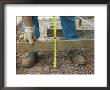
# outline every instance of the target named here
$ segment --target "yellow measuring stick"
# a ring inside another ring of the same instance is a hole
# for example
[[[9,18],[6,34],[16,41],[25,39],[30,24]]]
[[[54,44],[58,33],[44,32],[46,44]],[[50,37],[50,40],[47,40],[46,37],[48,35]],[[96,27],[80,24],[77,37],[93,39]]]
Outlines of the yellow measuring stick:
[[[57,17],[53,16],[53,22],[54,34],[54,68],[55,70],[57,66],[56,53],[56,18]]]

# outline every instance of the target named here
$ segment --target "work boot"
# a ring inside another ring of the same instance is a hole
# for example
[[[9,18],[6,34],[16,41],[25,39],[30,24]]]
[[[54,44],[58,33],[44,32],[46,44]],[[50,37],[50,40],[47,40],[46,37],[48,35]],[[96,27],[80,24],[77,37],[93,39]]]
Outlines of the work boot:
[[[27,68],[31,67],[36,63],[38,56],[38,52],[27,52],[29,53],[25,53],[23,60],[22,58],[21,66]]]

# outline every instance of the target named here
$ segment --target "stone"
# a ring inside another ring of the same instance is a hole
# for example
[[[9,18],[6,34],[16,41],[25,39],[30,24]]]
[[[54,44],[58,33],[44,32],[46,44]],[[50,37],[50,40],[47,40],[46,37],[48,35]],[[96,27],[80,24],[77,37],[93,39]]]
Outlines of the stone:
[[[86,59],[83,57],[85,56],[77,55],[73,58],[73,62],[76,64],[86,64]]]

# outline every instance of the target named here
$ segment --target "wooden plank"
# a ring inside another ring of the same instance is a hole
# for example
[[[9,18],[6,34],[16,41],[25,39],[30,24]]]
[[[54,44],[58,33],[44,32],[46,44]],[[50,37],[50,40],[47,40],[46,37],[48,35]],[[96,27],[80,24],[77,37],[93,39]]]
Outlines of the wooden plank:
[[[17,53],[25,52],[32,51],[52,51],[53,49],[53,42],[49,41],[51,42],[48,42],[44,41],[46,42],[42,41],[37,41],[39,42],[35,42],[33,43],[35,44],[31,45],[27,42],[17,42],[16,45],[16,49]]]
[[[36,43],[35,41],[33,45],[31,45],[27,42],[17,42],[16,45],[16,51],[17,53],[21,53],[31,51],[53,51],[54,47],[53,49],[54,44],[53,46],[53,41],[37,41]],[[74,49],[75,48],[94,48],[94,41],[92,38],[91,40],[89,39],[87,40],[79,40],[75,41],[65,40],[57,40],[57,51],[70,50]]]
[[[57,51],[70,50],[77,48],[94,48],[94,40],[92,39],[85,39],[87,40],[82,40],[72,41],[66,40],[68,41],[63,40],[61,41],[57,41]]]

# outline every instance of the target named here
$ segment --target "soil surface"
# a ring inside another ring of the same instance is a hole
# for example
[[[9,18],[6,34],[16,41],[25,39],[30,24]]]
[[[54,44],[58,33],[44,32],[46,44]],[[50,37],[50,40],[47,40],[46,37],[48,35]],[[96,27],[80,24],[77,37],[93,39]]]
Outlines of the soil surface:
[[[16,74],[94,74],[94,50],[92,49],[76,49],[69,51],[65,51],[57,52],[57,69],[55,69],[53,68],[53,64],[54,58],[53,60],[54,54],[53,56],[53,51],[38,52],[38,57],[37,61],[33,67],[29,68],[24,68],[21,66],[21,62],[24,56],[24,53],[20,53],[16,55]],[[82,65],[75,63],[74,58],[75,55],[80,55],[84,56],[84,57],[86,60],[86,64]]]

